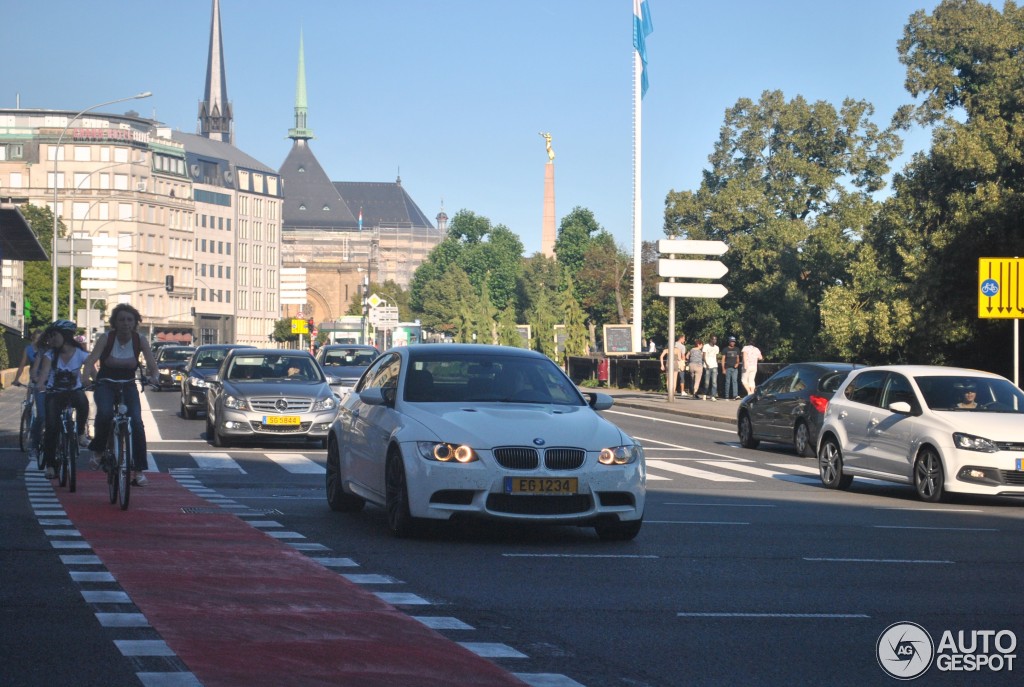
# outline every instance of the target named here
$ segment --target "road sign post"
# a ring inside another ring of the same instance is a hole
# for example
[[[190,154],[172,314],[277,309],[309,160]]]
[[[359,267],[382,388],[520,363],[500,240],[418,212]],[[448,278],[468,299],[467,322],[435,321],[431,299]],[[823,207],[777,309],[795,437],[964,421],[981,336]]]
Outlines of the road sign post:
[[[1019,386],[1019,361],[1020,357],[1019,336],[1019,322],[1024,316],[1024,265],[1024,258],[979,258],[978,279],[978,317],[985,319],[1013,319],[1014,357],[1014,384]]]
[[[668,309],[668,344],[670,351],[668,358],[668,401],[673,403],[675,392],[675,357],[674,353],[675,331],[675,298],[722,298],[729,292],[723,285],[713,283],[675,282],[676,278],[693,279],[719,279],[729,271],[721,261],[702,259],[675,259],[676,255],[718,256],[727,253],[728,245],[721,241],[712,241],[667,239],[658,241],[658,251],[671,257],[658,259],[658,275],[670,280],[658,283],[658,296],[669,298]]]

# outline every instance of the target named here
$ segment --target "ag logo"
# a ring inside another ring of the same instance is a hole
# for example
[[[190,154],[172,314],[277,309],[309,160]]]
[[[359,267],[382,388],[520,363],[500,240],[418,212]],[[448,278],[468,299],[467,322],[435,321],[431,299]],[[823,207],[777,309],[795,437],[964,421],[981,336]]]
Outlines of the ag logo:
[[[910,680],[918,677],[928,670],[934,658],[934,644],[928,632],[922,626],[908,622],[900,622],[889,626],[879,637],[876,647],[877,660],[881,668],[891,677],[902,680]]]

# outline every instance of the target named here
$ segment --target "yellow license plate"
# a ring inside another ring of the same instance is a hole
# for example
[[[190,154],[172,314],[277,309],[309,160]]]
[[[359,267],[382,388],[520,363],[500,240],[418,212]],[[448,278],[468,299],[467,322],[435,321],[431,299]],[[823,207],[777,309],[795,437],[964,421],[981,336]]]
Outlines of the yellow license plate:
[[[506,477],[504,483],[504,492],[511,494],[547,494],[551,495],[574,494],[578,492],[578,478],[524,477]]]
[[[300,416],[263,416],[263,425],[300,425]]]

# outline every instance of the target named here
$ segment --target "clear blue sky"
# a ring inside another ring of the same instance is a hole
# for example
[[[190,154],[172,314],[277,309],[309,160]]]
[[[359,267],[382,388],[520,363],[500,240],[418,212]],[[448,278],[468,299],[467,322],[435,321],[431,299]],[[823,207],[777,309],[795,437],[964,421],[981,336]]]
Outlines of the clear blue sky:
[[[541,130],[554,134],[557,221],[577,205],[587,207],[628,251],[632,244],[632,1],[620,0],[220,0],[228,91],[234,109],[235,145],[272,168],[278,168],[289,151],[288,129],[293,126],[299,35],[303,32],[312,148],[331,179],[338,181],[393,181],[400,172],[403,186],[431,219],[443,203],[449,217],[466,208],[520,235],[528,255],[540,249],[545,151]],[[643,102],[643,239],[662,239],[664,199],[669,190],[695,189],[721,127],[724,111],[742,97],[757,99],[765,89],[840,105],[845,96],[873,102],[876,122],[884,126],[899,105],[910,102],[895,46],[912,11],[935,8],[936,0],[735,0],[725,3],[684,0],[649,0],[655,30],[648,39],[650,88]],[[78,110],[149,89],[155,96],[111,109],[119,113],[130,107],[173,128],[193,133],[205,82],[212,0],[52,0],[9,4],[4,13],[4,76],[0,90],[0,107]],[[918,131],[907,140],[907,153],[927,146],[928,133]]]

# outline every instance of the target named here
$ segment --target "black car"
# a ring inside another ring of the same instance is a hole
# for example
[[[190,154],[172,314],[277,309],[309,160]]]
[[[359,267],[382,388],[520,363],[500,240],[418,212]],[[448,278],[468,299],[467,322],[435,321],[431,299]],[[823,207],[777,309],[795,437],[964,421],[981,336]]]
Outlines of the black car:
[[[825,411],[832,396],[851,371],[861,365],[846,363],[809,362],[789,365],[756,387],[755,392],[742,400],[737,412],[737,433],[744,448],[756,448],[761,440],[791,444],[800,456],[814,456]]]
[[[205,411],[207,404],[207,392],[208,386],[207,379],[212,375],[216,374],[228,351],[235,348],[255,348],[249,345],[229,344],[205,344],[196,348],[188,363],[182,372],[180,409],[182,418],[194,419],[200,410]]]
[[[375,360],[379,353],[375,347],[367,345],[328,344],[321,347],[317,353],[316,360],[327,375],[337,378],[338,382],[331,385],[335,393],[342,397],[346,395],[354,386],[366,368]]]
[[[176,388],[180,385],[183,370],[189,361],[195,349],[195,347],[179,345],[161,346],[155,353],[158,374],[151,382],[152,386],[157,390]]]

